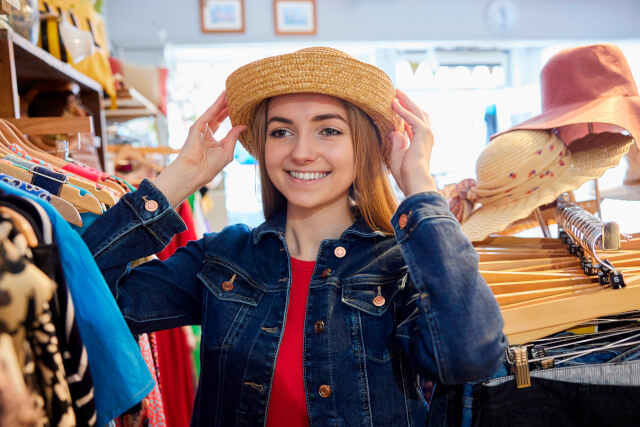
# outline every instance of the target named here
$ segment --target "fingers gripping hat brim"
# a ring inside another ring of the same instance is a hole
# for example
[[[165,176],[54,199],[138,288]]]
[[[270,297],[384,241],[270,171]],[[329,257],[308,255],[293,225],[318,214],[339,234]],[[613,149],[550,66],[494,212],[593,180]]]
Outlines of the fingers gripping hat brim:
[[[320,47],[304,49],[293,53],[258,60],[242,67],[233,72],[226,81],[226,93],[228,110],[232,125],[245,124],[251,129],[253,124],[254,111],[262,101],[280,95],[302,93],[317,93],[336,97],[350,102],[360,108],[371,118],[381,137],[383,157],[388,161],[391,150],[391,142],[388,137],[389,132],[402,129],[402,120],[392,111],[391,107],[395,92],[392,82],[384,72],[374,66],[360,61],[338,50]],[[255,157],[256,151],[256,144],[250,131],[245,131],[239,138],[244,147]]]

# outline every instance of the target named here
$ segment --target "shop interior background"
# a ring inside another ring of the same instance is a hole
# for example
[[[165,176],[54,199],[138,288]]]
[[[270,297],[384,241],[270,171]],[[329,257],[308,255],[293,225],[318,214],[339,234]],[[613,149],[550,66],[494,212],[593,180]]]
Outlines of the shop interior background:
[[[169,146],[180,148],[190,124],[223,90],[226,77],[237,67],[259,58],[319,45],[335,47],[381,68],[429,114],[436,139],[431,167],[439,186],[474,176],[476,159],[488,140],[488,135],[510,127],[540,113],[539,73],[546,61],[561,48],[611,41],[621,47],[632,69],[636,82],[640,81],[640,0],[496,0],[437,0],[316,0],[317,23],[315,35],[276,35],[272,0],[244,0],[245,25],[242,33],[201,33],[199,1],[139,0],[106,0],[104,8],[112,54],[120,60],[169,67],[167,130]],[[263,221],[255,163],[237,144],[236,159],[224,172],[226,217],[222,224],[240,222],[256,225]],[[615,220],[632,232],[640,215],[640,202],[621,202],[606,200],[602,207],[605,220]],[[608,171],[600,181],[601,190],[621,184],[627,164],[623,161],[619,167]],[[587,184],[577,193],[578,199],[594,198],[591,185]],[[230,127],[228,119],[218,132],[226,132]],[[141,130],[149,127],[134,122],[130,126]]]

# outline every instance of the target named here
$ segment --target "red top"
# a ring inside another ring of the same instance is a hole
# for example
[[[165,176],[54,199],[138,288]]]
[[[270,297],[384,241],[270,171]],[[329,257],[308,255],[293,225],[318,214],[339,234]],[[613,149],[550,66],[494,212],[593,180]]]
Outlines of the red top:
[[[305,314],[309,285],[315,264],[315,261],[303,261],[291,257],[292,281],[289,296],[289,302],[286,317],[286,322],[281,344],[277,357],[267,416],[267,427],[283,426],[285,419],[287,427],[300,427],[309,425],[307,411],[303,375],[302,355]]]

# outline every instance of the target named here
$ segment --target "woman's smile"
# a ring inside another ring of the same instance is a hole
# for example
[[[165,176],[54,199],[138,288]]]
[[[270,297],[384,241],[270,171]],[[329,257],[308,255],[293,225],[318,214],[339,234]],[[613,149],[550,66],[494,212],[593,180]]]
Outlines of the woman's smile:
[[[289,174],[294,181],[298,181],[307,183],[311,183],[319,181],[323,179],[328,176],[331,172],[316,172],[294,171],[288,171]]]

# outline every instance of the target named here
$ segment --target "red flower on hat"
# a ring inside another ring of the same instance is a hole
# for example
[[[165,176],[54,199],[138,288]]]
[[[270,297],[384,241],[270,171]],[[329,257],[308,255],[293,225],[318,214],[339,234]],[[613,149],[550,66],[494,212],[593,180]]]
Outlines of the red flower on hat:
[[[529,194],[537,190],[540,187],[536,187],[534,188],[529,190],[524,194]]]
[[[554,144],[551,144],[549,148],[549,149],[551,152],[554,148]]]
[[[535,175],[536,174],[536,170],[531,170],[528,175],[528,177],[531,177]]]
[[[565,164],[566,163],[562,160],[560,160],[559,163],[560,166],[564,166]]]
[[[514,172],[510,172],[509,177],[513,179],[517,178],[516,177],[516,174]]]

